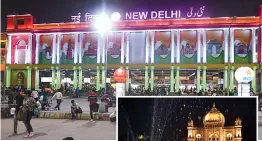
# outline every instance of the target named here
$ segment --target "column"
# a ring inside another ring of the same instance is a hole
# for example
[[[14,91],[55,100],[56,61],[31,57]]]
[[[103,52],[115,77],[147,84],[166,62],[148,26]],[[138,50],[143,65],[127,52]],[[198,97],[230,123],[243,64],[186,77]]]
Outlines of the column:
[[[177,33],[177,42],[176,46],[177,44],[176,49],[176,63],[179,64],[180,62],[180,30],[178,30]]]
[[[230,70],[230,90],[233,90],[234,88],[234,78],[235,80],[234,76],[234,72],[235,68],[233,65]]]
[[[127,41],[126,46],[126,64],[130,63],[129,62],[129,46],[130,38],[130,34],[128,31],[126,34]]]
[[[56,67],[56,72],[57,70],[56,75],[57,73],[56,78],[56,89],[60,89],[61,87],[61,81],[60,74],[61,76],[59,67]]]
[[[206,73],[207,67],[205,65],[203,68],[203,74],[202,81],[203,91],[206,91]]]
[[[100,90],[100,70],[98,65],[96,68],[97,72],[96,83],[96,89],[97,91]]]
[[[207,63],[207,47],[206,34],[206,30],[203,30],[203,63]]]
[[[40,40],[40,35],[38,34],[36,34],[36,45],[35,58],[35,64],[39,64],[39,54]]]
[[[75,65],[73,68],[74,72],[74,76],[73,78],[74,80],[73,79],[74,85],[74,89],[78,88],[77,87],[77,69]]]
[[[101,55],[100,54],[101,50],[102,46],[101,48],[102,44],[102,37],[99,33],[98,35],[98,39],[97,50],[97,64],[100,64],[101,63],[100,59]]]
[[[146,66],[145,69],[145,90],[148,90],[148,78],[149,80],[148,75],[148,66]]]
[[[55,69],[52,65],[51,69],[52,71],[52,88],[56,88],[55,87],[56,83],[55,85],[56,77],[55,73]]]
[[[224,73],[224,79],[223,88],[224,90],[228,89],[228,66],[225,66]]]
[[[80,39],[78,48],[78,52],[79,56],[78,55],[79,59],[78,60],[79,64],[82,64],[82,50],[83,46],[82,48],[83,44],[83,38],[84,34],[82,33],[80,33]]]
[[[27,62],[25,63],[30,64],[32,64],[32,34],[29,34],[28,37],[28,43],[27,56]]]
[[[78,81],[79,90],[83,89],[82,88],[83,80],[82,76],[83,78],[82,73],[82,67],[80,66],[78,67],[79,71],[79,76],[78,74],[79,78]]]
[[[5,71],[6,75],[6,86],[7,88],[11,87],[11,70],[9,66],[6,66],[6,73]]]
[[[106,88],[106,71],[105,66],[102,66],[102,88]]]
[[[256,42],[256,29],[252,29],[252,63],[257,63],[257,57]]]
[[[151,81],[150,85],[151,83],[150,89],[152,93],[154,89],[154,66],[151,66],[151,78],[150,81],[151,79],[150,83]]]
[[[32,74],[31,70],[32,70],[28,65],[27,67],[27,90],[31,90],[31,82]]]
[[[174,92],[174,66],[171,66],[170,75],[170,92]]]
[[[201,50],[200,51],[201,47],[201,31],[197,31],[197,63],[201,63],[201,54],[200,56],[201,52],[200,54]]]
[[[61,48],[60,50],[61,46],[60,48],[61,44],[61,40],[63,37],[63,35],[59,34],[57,36],[57,43],[56,50],[57,48],[56,53],[57,51],[56,62],[58,64],[60,64],[60,58]]]
[[[257,66],[253,66],[254,75],[253,79],[251,83],[252,83],[252,88],[255,93],[256,91],[256,72]]]
[[[175,91],[178,92],[180,88],[180,66],[177,66],[176,69],[176,79],[175,83],[176,83]]]
[[[151,53],[150,57],[151,55],[151,64],[154,64],[154,54],[155,48],[154,50],[155,46],[154,48],[155,42],[154,44],[155,40],[155,31],[151,31],[151,48],[150,49]]]
[[[234,29],[230,29],[230,63],[234,63]]]
[[[33,68],[35,69],[35,90],[39,90],[39,78],[40,80],[39,75],[39,71],[37,67]]]
[[[129,89],[129,81],[130,83],[129,78],[130,78],[129,75],[129,68],[130,67],[126,66],[126,70],[128,75],[127,78],[125,85],[127,85],[125,87],[127,92]]]
[[[228,40],[229,36],[228,38],[229,34],[229,30],[228,29],[224,29],[224,63],[228,63],[228,57],[229,51],[228,46],[228,42],[229,38]]]
[[[149,31],[147,31],[145,32],[146,36],[146,45],[145,56],[146,54],[145,59],[145,63],[148,64],[149,62],[150,55],[149,54],[150,47],[149,38]]]
[[[77,32],[75,35],[75,42],[74,55],[74,64],[77,64],[78,63],[77,59],[78,61],[78,40],[79,42],[78,38],[79,34]]]
[[[124,42],[125,37],[125,34],[126,33],[122,32],[121,37],[121,64],[124,64],[124,60],[125,52],[124,53],[125,45],[125,40]]]
[[[175,38],[175,32],[173,29],[171,32],[171,64],[174,64],[175,62],[175,43],[174,40],[175,42],[174,36]]]
[[[200,75],[200,69],[201,71],[200,66],[198,66],[197,69],[197,92],[201,91],[200,90],[200,78],[201,80]]]
[[[11,59],[12,61],[11,57],[12,47],[12,35],[8,35],[7,46],[7,51],[6,60],[6,64],[11,64]]]
[[[57,55],[56,56],[57,51],[56,48],[57,50],[56,45],[56,34],[54,34],[53,37],[53,41],[52,45],[53,43],[52,47],[53,45],[52,52],[52,64],[55,64],[56,63],[56,59]]]

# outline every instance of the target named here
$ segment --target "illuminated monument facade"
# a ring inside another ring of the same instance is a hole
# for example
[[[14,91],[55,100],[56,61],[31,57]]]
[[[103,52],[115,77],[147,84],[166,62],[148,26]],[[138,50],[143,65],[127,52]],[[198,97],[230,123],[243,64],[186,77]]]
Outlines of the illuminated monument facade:
[[[129,72],[129,81],[126,82],[126,90],[140,86],[147,90],[153,91],[155,87],[165,87],[169,88],[170,92],[177,92],[186,87],[189,89],[193,87],[198,91],[212,89],[216,87],[233,90],[237,85],[234,75],[236,69],[242,66],[251,67],[258,76],[253,79],[249,86],[255,91],[259,91],[262,86],[261,68],[262,36],[261,27],[262,19],[262,15],[249,17],[229,17],[207,18],[203,16],[203,11],[205,7],[201,7],[198,11],[194,12],[192,8],[188,11],[172,11],[171,15],[166,15],[167,11],[140,12],[141,15],[146,15],[154,19],[142,18],[137,18],[145,16],[138,16],[138,12],[127,13],[127,19],[122,19],[113,23],[112,32],[103,35],[99,34],[93,27],[93,22],[89,20],[85,22],[78,20],[76,22],[35,24],[33,15],[11,15],[7,16],[7,44],[6,67],[6,87],[14,87],[17,85],[23,85],[28,89],[40,89],[43,84],[48,84],[57,89],[69,83],[75,88],[81,88],[86,85],[93,85],[98,89],[105,88],[106,84],[115,84],[114,79],[112,79],[114,70],[123,67]],[[91,15],[86,14],[86,18],[89,19]],[[78,19],[80,15],[73,18]],[[159,14],[156,20],[156,13]]]
[[[194,127],[194,124],[192,120],[188,122],[188,126],[187,128],[188,130],[188,134],[187,141],[242,141],[242,135],[241,131],[242,125],[241,121],[242,122],[240,118],[236,118],[234,126],[224,126],[225,122],[225,118],[223,114],[215,107],[215,104],[214,104],[212,109],[206,114],[203,120],[204,127]]]

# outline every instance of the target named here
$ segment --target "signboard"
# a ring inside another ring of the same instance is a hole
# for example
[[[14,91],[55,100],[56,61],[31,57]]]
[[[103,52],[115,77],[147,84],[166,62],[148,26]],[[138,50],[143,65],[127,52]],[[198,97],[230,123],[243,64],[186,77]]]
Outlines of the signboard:
[[[251,79],[253,79],[255,75],[254,72],[251,68],[247,67],[241,67],[237,69],[235,73],[235,79],[240,83],[247,83],[251,81],[253,80]]]
[[[121,14],[117,12],[114,12],[111,16],[112,20],[116,14],[122,20],[141,20],[160,19],[170,19],[189,18],[199,18],[204,16],[205,6],[200,6],[202,7],[191,7],[184,11],[179,9],[169,10],[151,11],[143,11],[139,12],[135,11],[136,12],[126,12]],[[84,16],[82,16],[80,12],[77,15],[73,16],[71,16],[71,20],[74,22],[83,22],[81,21],[87,22],[91,22],[99,18],[99,15],[94,15],[89,13],[85,13]],[[84,18],[80,18],[83,17],[85,17]]]
[[[238,86],[238,96],[250,96],[250,84],[246,83],[245,84],[241,83],[239,83]]]

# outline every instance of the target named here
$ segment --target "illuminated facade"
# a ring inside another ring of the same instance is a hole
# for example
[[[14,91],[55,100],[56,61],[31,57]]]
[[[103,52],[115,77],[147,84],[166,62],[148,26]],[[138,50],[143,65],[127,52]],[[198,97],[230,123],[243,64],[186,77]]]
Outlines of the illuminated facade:
[[[190,141],[242,141],[242,134],[241,130],[242,126],[242,122],[240,118],[236,118],[235,122],[235,126],[224,126],[225,122],[225,118],[223,114],[215,107],[215,104],[214,104],[212,109],[206,114],[203,120],[204,127],[194,127],[194,124],[192,120],[188,122],[188,128],[187,126],[188,132],[188,136],[187,140]]]
[[[0,40],[1,48],[0,50],[1,54],[1,61],[0,65],[1,75],[1,89],[4,88],[5,84],[4,85],[5,79],[5,70],[6,54],[6,34],[2,33],[1,34],[1,42]]]
[[[75,89],[77,87],[82,88],[83,84],[88,84],[93,85],[98,89],[105,87],[107,83],[114,83],[112,72],[119,67],[123,67],[129,71],[129,82],[126,82],[126,88],[142,86],[146,89],[152,90],[156,87],[161,86],[170,88],[170,92],[178,92],[180,88],[187,86],[190,87],[196,87],[197,91],[209,89],[214,86],[223,88],[233,90],[237,83],[234,77],[234,71],[241,66],[247,66],[253,69],[256,75],[261,72],[261,30],[262,16],[252,17],[241,17],[207,18],[148,20],[123,20],[113,23],[113,28],[111,32],[103,36],[97,33],[92,27],[92,22],[62,23],[34,24],[32,15],[11,15],[7,17],[8,46],[6,74],[6,86],[24,85],[28,89],[39,89],[43,83],[49,83],[55,88],[59,88],[66,83],[71,83]],[[257,86],[261,80],[254,78],[250,85],[256,92]]]

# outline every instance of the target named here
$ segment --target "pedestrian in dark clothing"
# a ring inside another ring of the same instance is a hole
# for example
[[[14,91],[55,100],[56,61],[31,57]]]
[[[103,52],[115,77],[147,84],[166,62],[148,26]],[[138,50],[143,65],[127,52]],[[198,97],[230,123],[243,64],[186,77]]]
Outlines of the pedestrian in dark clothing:
[[[32,118],[33,114],[34,107],[38,106],[37,105],[37,103],[34,98],[30,96],[30,93],[28,93],[28,98],[24,104],[22,105],[24,106],[19,107],[22,109],[23,113],[23,123],[24,123],[28,133],[24,136],[24,138],[31,137],[34,135],[34,131],[30,122]]]
[[[96,95],[95,90],[92,90],[94,91],[90,93],[88,98],[90,110],[90,113],[91,121],[93,121],[93,113],[96,107],[97,103],[97,93]]]
[[[23,106],[24,96],[24,91],[19,92],[18,93],[16,89],[13,89],[14,92],[16,92],[15,100],[16,102],[15,111],[14,118],[13,122],[14,122],[13,130],[13,134],[11,136],[17,135],[17,130],[18,122],[17,115],[19,111],[21,106]]]

